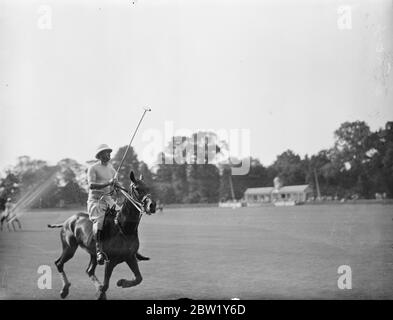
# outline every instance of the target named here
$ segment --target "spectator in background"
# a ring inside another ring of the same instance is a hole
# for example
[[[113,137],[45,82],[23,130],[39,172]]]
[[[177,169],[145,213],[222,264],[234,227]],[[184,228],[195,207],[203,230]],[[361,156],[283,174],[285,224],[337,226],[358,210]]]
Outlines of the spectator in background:
[[[2,213],[1,220],[1,230],[2,230],[4,219],[7,223],[7,225],[9,232],[10,230],[10,225],[11,223],[14,230],[15,232],[16,230],[14,223],[15,221],[18,225],[19,229],[23,229],[22,228],[20,221],[17,217],[14,210],[15,206],[15,204],[13,203],[11,198],[8,198],[6,203],[4,212]]]
[[[7,221],[7,212],[4,210],[6,209],[2,210],[1,215],[1,224],[0,231],[4,230],[3,229],[3,225],[4,221]],[[10,232],[10,229],[8,224],[7,222],[8,229]]]

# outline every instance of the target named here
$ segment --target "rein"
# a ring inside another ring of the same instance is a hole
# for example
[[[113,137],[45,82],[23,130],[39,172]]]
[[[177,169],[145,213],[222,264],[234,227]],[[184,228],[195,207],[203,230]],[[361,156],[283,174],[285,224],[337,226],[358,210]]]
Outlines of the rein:
[[[133,221],[138,223],[136,227],[138,226],[142,217],[143,213],[145,213],[144,207],[143,204],[146,199],[151,195],[149,194],[144,195],[142,199],[140,200],[138,199],[138,195],[135,193],[139,193],[135,190],[135,184],[131,184],[131,194],[124,188],[120,186],[115,186],[114,189],[107,193],[102,195],[100,198],[100,202],[102,200],[104,196],[112,196],[115,190],[118,189],[129,202],[137,209],[139,213],[139,218],[135,221]],[[120,212],[121,211],[118,211],[115,218],[115,224],[117,225],[119,229],[121,234],[125,237],[126,236],[124,232],[122,227],[117,219]]]
[[[141,214],[144,212],[143,207],[143,202],[145,199],[145,197],[140,201],[131,197],[131,195],[127,192],[123,188],[119,187],[120,192],[121,192],[128,201],[130,201],[139,212]]]
[[[119,186],[115,187],[120,190],[120,191],[127,200],[137,209],[139,213],[139,217],[137,221],[138,223],[136,227],[137,228],[139,224],[143,214],[145,212],[143,207],[143,203],[150,195],[151,194],[147,194],[141,199],[143,200],[138,200],[138,198],[136,194],[135,193],[134,184],[131,185],[132,189],[131,188],[132,195],[129,194],[125,188]],[[126,236],[123,230],[121,225],[118,220],[116,215],[115,222],[119,229],[121,234],[125,237]],[[117,216],[120,212],[120,210],[117,214]],[[113,193],[114,189],[112,192]]]
[[[130,201],[139,212],[141,214],[145,212],[143,208],[143,203],[145,200],[149,195],[150,194],[147,194],[143,197],[141,201],[138,200],[135,194],[133,194],[134,198],[129,194],[125,188],[119,186],[115,187],[120,190],[120,191],[126,199]],[[107,193],[102,195],[100,198],[101,201],[104,196],[112,196],[115,190],[114,188],[113,190]],[[134,188],[132,188],[132,192],[135,193]]]

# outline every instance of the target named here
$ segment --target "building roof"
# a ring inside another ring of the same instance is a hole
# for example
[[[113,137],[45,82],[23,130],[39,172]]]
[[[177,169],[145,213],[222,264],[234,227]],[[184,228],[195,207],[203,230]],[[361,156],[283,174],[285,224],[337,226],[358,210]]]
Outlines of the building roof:
[[[312,190],[306,190],[309,189],[309,185],[294,185],[292,186],[285,186],[279,189],[279,193],[296,193],[310,191]]]
[[[271,192],[275,189],[272,187],[263,187],[259,188],[250,188],[246,189],[245,194],[249,195],[264,194],[271,194]]]
[[[310,192],[311,188],[307,185],[294,185],[292,186],[287,186],[281,187],[278,191],[278,193],[295,193]],[[275,189],[272,187],[265,187],[261,188],[250,188],[246,189],[245,194],[248,195],[253,195],[264,194],[264,195],[268,194],[270,195]]]

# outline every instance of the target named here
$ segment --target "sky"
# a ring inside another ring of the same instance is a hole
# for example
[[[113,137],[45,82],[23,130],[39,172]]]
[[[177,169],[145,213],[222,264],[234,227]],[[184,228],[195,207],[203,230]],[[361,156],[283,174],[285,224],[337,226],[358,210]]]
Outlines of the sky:
[[[154,130],[161,135],[160,145],[165,146],[165,126],[194,131],[210,129],[248,130],[250,154],[269,166],[281,152],[290,149],[302,156],[333,146],[334,132],[344,121],[365,120],[374,131],[393,118],[393,1],[206,1],[202,0],[176,1],[131,0],[101,1],[40,1],[0,0],[0,170],[16,163],[17,156],[28,155],[54,164],[64,158],[72,158],[84,164],[94,157],[96,147],[103,142],[115,149],[127,145],[145,107],[153,109],[145,116],[133,145],[141,160],[152,165],[152,159],[145,155],[148,133]]]

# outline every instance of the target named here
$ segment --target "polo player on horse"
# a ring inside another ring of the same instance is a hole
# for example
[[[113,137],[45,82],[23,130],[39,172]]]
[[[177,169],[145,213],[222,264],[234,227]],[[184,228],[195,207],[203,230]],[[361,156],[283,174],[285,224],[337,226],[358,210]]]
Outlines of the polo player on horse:
[[[102,232],[104,223],[105,213],[109,207],[110,208],[115,207],[118,212],[120,208],[111,196],[114,187],[118,187],[120,186],[115,176],[116,172],[111,163],[110,162],[112,149],[105,144],[102,144],[97,148],[95,157],[99,160],[88,168],[87,176],[89,191],[87,203],[87,209],[90,219],[93,223],[93,234],[95,235],[96,243],[97,263],[101,265],[107,260],[102,248]],[[138,253],[138,260],[149,260],[149,258]]]
[[[15,204],[13,203],[11,198],[7,198],[7,200],[4,206],[4,210],[1,215],[1,232],[3,228],[3,222],[5,221],[7,225],[8,230],[10,231],[10,224],[12,224],[13,230],[16,231],[16,229],[14,223],[15,221],[18,225],[19,229],[23,229],[22,228],[21,224],[15,212]]]

